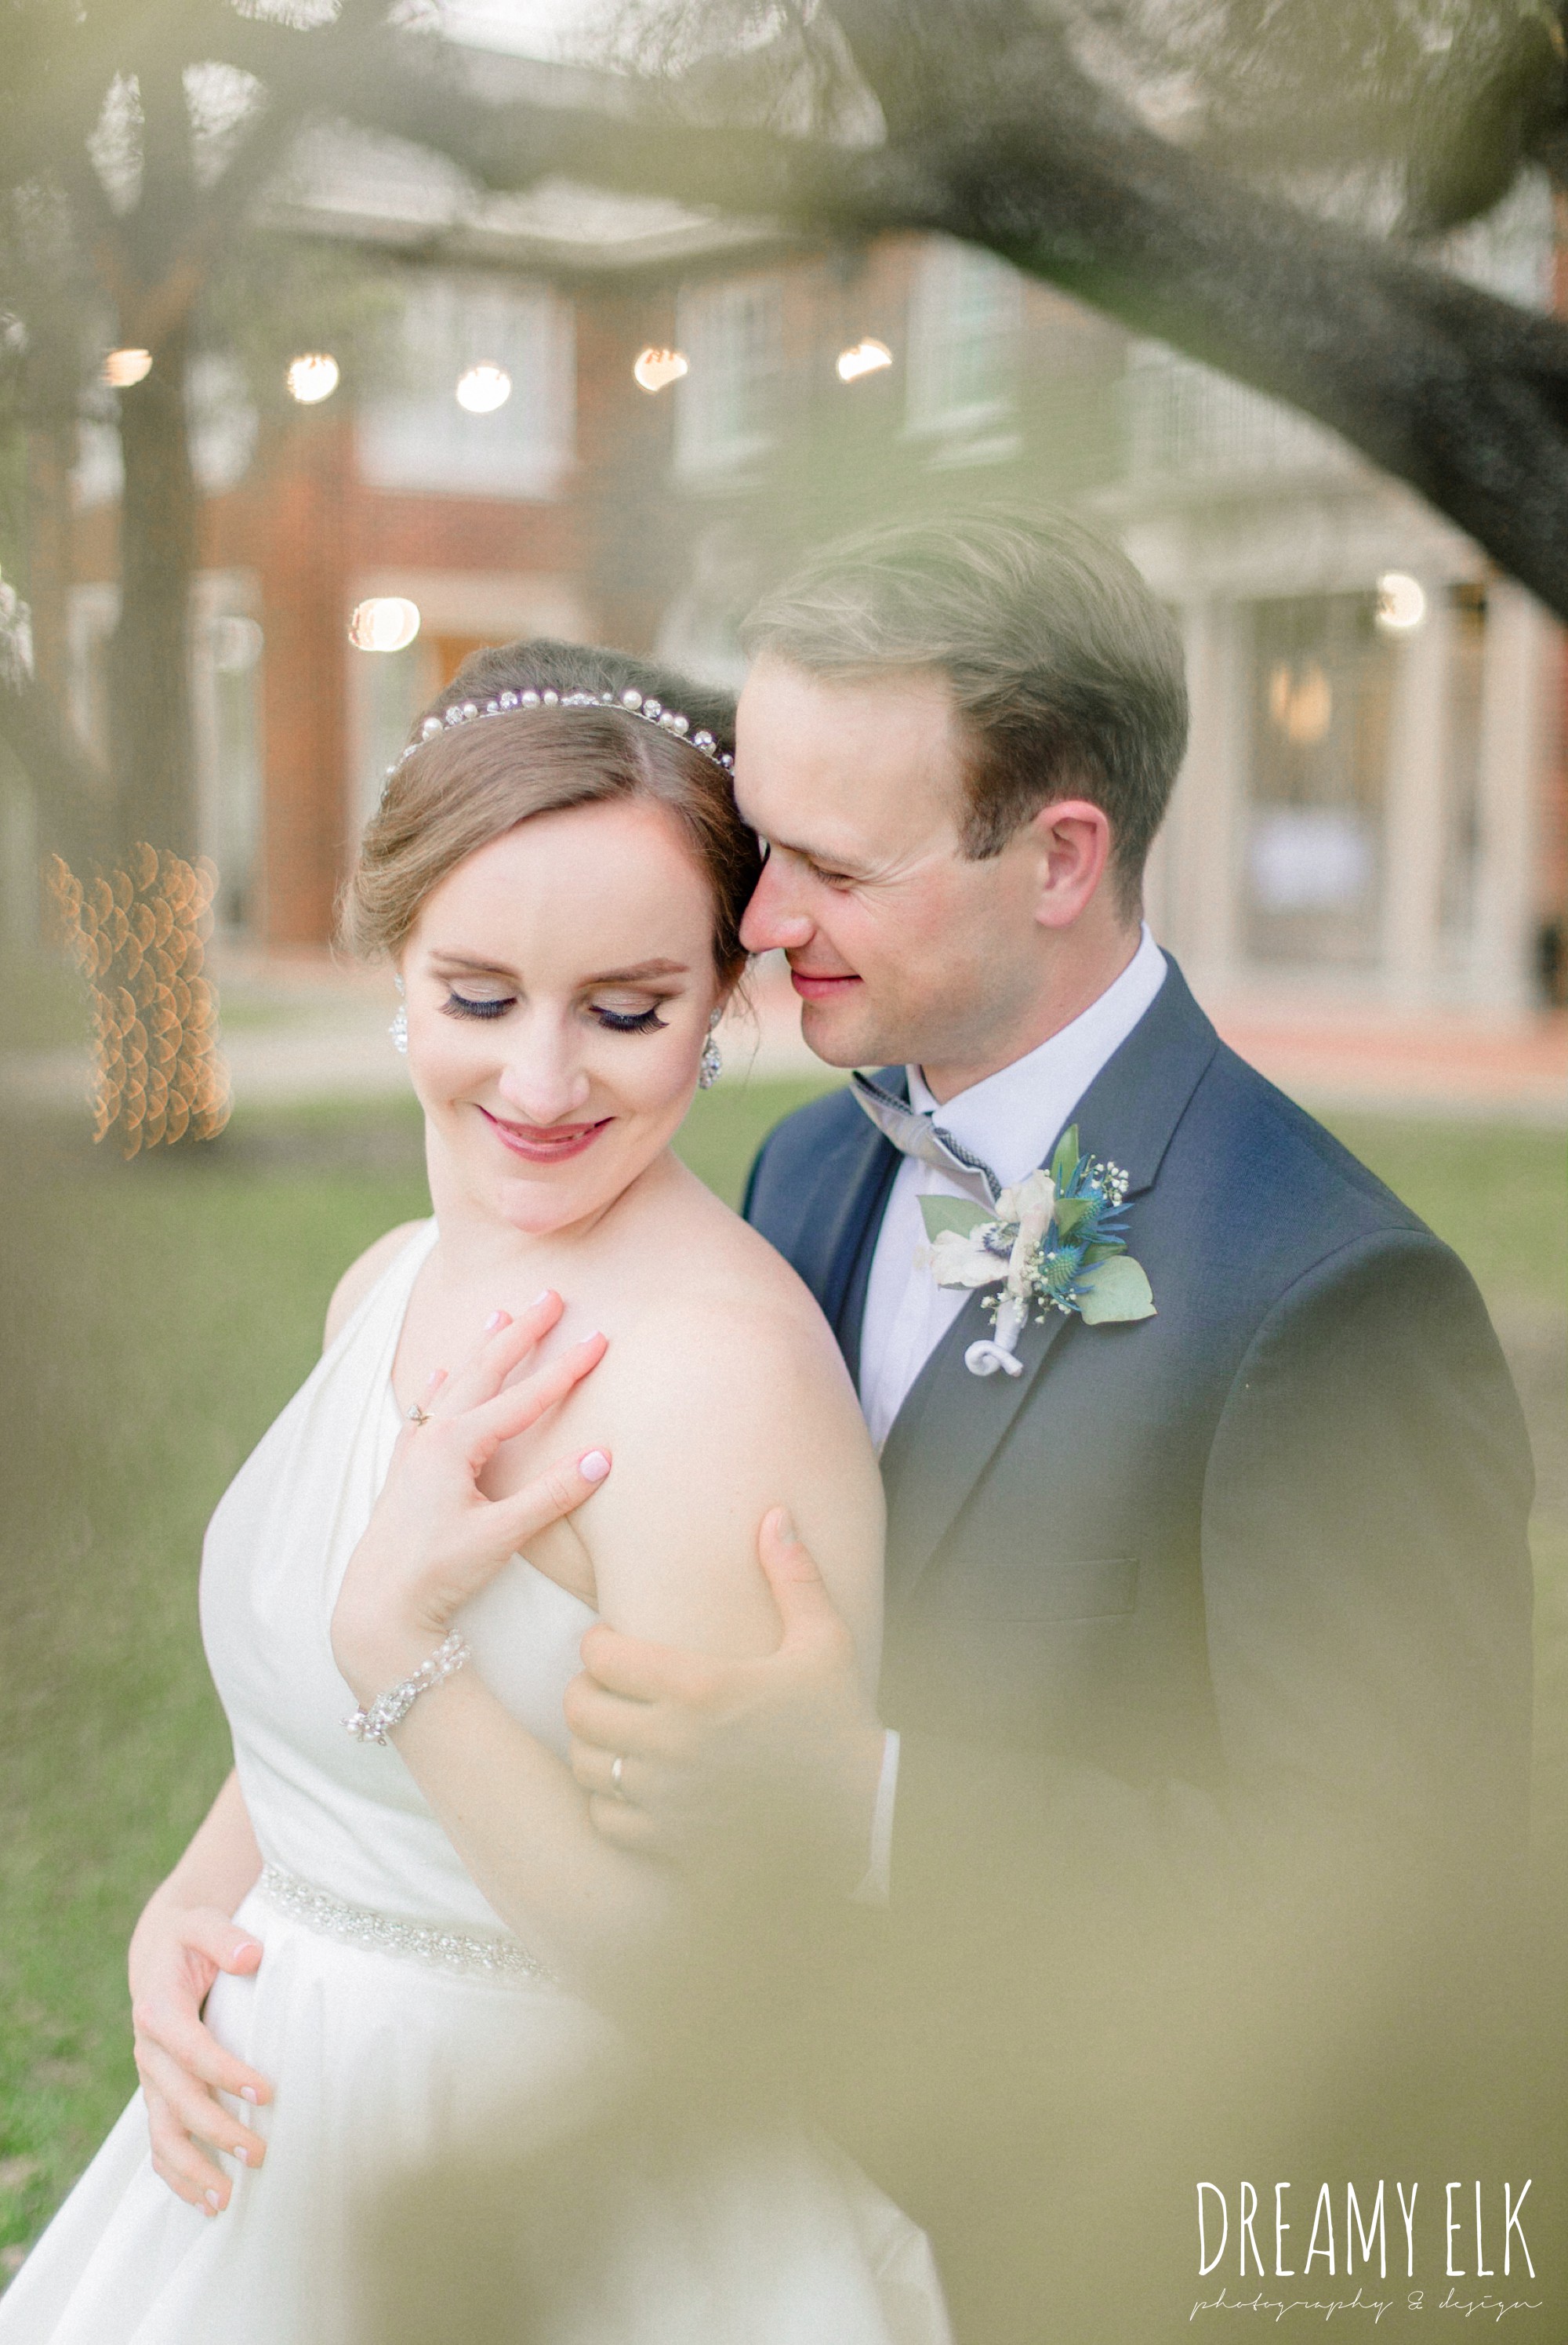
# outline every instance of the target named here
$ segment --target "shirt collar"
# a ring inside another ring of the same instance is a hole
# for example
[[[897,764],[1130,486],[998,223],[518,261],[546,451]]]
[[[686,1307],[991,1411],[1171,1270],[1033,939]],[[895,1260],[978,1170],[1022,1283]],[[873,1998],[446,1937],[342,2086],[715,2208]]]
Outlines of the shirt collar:
[[[1084,1091],[1144,1016],[1164,982],[1167,961],[1144,922],[1138,949],[1125,970],[1079,1016],[1021,1058],[938,1105],[916,1066],[907,1068],[910,1102],[916,1111],[934,1112],[936,1122],[1006,1183],[1016,1183],[1044,1161]]]

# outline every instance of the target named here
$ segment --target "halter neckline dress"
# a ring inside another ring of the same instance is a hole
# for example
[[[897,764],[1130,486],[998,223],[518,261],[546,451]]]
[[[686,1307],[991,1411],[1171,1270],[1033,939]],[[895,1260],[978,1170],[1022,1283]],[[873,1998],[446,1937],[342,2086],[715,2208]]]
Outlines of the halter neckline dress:
[[[394,1748],[360,1744],[343,1730],[353,1701],[331,1656],[329,1624],[342,1575],[386,1474],[400,1423],[390,1376],[409,1296],[438,1235],[432,1220],[401,1250],[237,1475],[212,1518],[203,1551],[200,1620],[265,1870],[236,1916],[266,1949],[253,1978],[219,1976],[205,2013],[217,2037],[273,2082],[269,2106],[237,2111],[268,2138],[259,2170],[226,2160],[235,2182],[229,2208],[212,2218],[178,2200],[151,2171],[143,2102],[135,2096],[0,2301],[0,2345],[355,2345],[362,2334],[352,2243],[377,2190],[452,2153],[468,2158],[521,2121],[541,2127],[614,2076],[619,2048],[612,2026],[511,1934],[466,1872]],[[586,2305],[541,2345],[945,2345],[948,2332],[926,2236],[832,2148],[790,2129],[686,2201],[663,2197],[656,2223],[629,2208],[624,2249]],[[517,1557],[463,1613],[460,1622],[486,1682],[524,1726],[565,1756],[561,1700],[593,1609]]]

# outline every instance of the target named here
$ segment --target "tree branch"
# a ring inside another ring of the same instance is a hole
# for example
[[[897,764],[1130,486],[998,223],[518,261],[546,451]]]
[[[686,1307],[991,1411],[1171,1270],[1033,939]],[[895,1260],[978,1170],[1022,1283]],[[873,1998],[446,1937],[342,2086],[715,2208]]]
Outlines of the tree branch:
[[[1568,327],[1452,279],[1371,237],[1320,220],[1161,139],[1076,68],[1032,16],[997,0],[961,11],[944,0],[842,0],[837,14],[872,86],[888,58],[896,138],[880,148],[834,147],[748,128],[698,130],[652,116],[623,117],[521,101],[481,107],[461,88],[386,56],[359,94],[339,94],[345,112],[450,155],[490,187],[518,187],[551,174],[836,234],[923,227],[978,243],[1116,317],[1313,416],[1431,501],[1559,614],[1568,618]]]

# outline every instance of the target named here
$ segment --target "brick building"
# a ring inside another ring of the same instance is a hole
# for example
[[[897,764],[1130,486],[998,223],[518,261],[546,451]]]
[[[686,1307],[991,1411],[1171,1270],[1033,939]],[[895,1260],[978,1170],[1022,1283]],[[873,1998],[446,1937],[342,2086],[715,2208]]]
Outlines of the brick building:
[[[1296,991],[1389,1006],[1522,1010],[1537,997],[1543,938],[1564,898],[1568,832],[1559,744],[1563,648],[1555,625],[1447,523],[1319,429],[964,247],[905,235],[845,249],[804,247],[673,209],[551,191],[478,206],[421,158],[372,149],[335,157],[299,227],[357,243],[396,274],[403,355],[377,387],[343,388],[263,434],[218,366],[194,386],[205,541],[192,625],[206,843],[222,872],[225,920],[258,942],[296,948],[325,941],[346,855],[412,713],[472,646],[533,631],[618,642],[724,679],[739,677],[738,617],[799,547],[862,519],[976,502],[1071,501],[1120,537],[1183,622],[1194,697],[1193,746],[1150,878],[1150,916],[1203,986]],[[86,445],[79,474],[81,568],[71,607],[77,717],[91,735],[113,610],[113,446]],[[1520,299],[1550,300],[1553,217],[1530,188],[1452,259]],[[355,648],[348,622],[364,602],[396,598],[417,610],[418,634],[392,652]],[[491,413],[465,412],[453,387],[476,364],[504,370],[511,394]],[[688,372],[652,393],[633,381],[633,360],[647,347],[683,352]],[[874,338],[892,360],[845,382],[835,359]]]

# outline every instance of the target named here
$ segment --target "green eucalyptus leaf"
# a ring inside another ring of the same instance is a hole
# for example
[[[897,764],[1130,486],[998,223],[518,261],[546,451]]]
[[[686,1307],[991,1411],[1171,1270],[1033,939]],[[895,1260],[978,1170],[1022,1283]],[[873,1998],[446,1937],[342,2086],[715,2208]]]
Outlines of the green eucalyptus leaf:
[[[1154,1315],[1155,1308],[1149,1282],[1140,1264],[1123,1253],[1101,1263],[1083,1284],[1082,1316],[1088,1325],[1133,1321]]]
[[[1091,1198],[1057,1198],[1053,1216],[1061,1243],[1070,1244],[1086,1223],[1092,1223],[1097,1213],[1097,1202]]]
[[[1125,1242],[1119,1239],[1098,1239],[1086,1247],[1083,1259],[1084,1269],[1093,1267],[1125,1252]]]
[[[990,1210],[971,1200],[938,1195],[922,1195],[919,1200],[927,1239],[932,1242],[944,1232],[953,1232],[966,1237],[979,1225],[992,1222],[996,1217]]]
[[[1076,1124],[1067,1129],[1060,1138],[1052,1159],[1050,1169],[1052,1180],[1058,1189],[1069,1179],[1078,1161],[1079,1153],[1078,1131]]]

